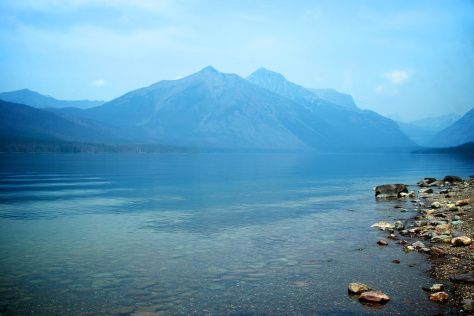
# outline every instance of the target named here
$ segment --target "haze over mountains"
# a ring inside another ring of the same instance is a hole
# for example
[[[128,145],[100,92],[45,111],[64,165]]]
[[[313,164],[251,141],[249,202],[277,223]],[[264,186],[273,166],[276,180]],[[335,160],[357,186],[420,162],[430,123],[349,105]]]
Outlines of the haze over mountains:
[[[0,104],[1,123],[5,124],[0,130],[1,136],[11,139],[29,138],[34,139],[49,139],[116,144],[128,143],[141,144],[157,144],[207,149],[240,150],[315,150],[323,152],[401,150],[413,148],[417,145],[403,133],[395,122],[372,111],[359,109],[350,95],[344,94],[331,89],[307,89],[289,81],[282,75],[263,68],[258,69],[246,79],[233,74],[222,73],[209,66],[194,74],[178,80],[164,80],[143,88],[132,91],[106,103],[81,110],[72,104],[88,107],[95,101],[61,101],[26,90],[0,94],[0,99],[27,104],[23,105],[6,102]],[[48,108],[40,110],[28,106]]]

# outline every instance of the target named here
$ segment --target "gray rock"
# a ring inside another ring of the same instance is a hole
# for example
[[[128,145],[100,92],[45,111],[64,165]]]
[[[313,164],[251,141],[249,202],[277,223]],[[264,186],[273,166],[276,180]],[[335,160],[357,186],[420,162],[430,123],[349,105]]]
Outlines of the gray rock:
[[[380,185],[375,187],[375,194],[377,198],[382,198],[382,196],[385,198],[397,198],[401,196],[400,194],[403,193],[408,193],[408,189],[406,185],[402,184],[387,184],[383,185]]]
[[[465,273],[456,275],[450,278],[451,281],[455,283],[469,283],[473,284],[474,282],[474,271],[472,271]]]
[[[456,176],[449,175],[444,177],[443,181],[452,183],[461,182],[463,181],[461,177],[457,176]]]

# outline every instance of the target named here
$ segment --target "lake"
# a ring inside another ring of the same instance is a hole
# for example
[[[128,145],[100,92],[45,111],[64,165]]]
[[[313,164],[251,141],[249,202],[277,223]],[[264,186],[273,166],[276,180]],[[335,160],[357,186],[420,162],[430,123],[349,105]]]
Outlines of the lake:
[[[424,254],[403,252],[402,247],[392,242],[386,248],[375,245],[378,239],[386,237],[387,233],[369,228],[376,221],[410,218],[414,211],[402,212],[393,206],[411,207],[411,201],[375,202],[372,187],[385,183],[403,183],[412,185],[425,176],[441,177],[451,174],[467,177],[474,174],[474,159],[443,155],[375,154],[235,154],[1,154],[0,159],[0,315],[151,315],[228,314],[237,315],[300,314],[309,315],[414,314],[455,313],[443,305],[430,302],[421,287],[435,283],[428,275],[429,264]],[[388,294],[392,300],[380,309],[365,306],[347,295],[347,284],[356,281],[366,283]],[[391,263],[398,258],[401,264]]]

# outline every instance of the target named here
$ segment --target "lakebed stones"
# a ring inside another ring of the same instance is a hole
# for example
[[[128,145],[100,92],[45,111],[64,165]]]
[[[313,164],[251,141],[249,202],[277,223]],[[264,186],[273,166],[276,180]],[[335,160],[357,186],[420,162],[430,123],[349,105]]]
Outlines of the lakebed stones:
[[[408,195],[409,194],[407,186],[403,184],[383,184],[385,185],[380,185],[375,187],[375,194],[376,198],[380,199],[395,198],[401,197],[401,193],[405,193]]]
[[[354,283],[350,283],[348,287],[348,292],[351,294],[360,294],[364,292],[369,291],[371,290],[369,286],[363,283],[355,282]]]
[[[472,243],[472,239],[466,236],[460,236],[452,239],[451,242],[452,245],[457,247],[462,246],[467,246],[471,244]]]
[[[470,271],[468,272],[456,275],[450,278],[451,281],[455,283],[467,283],[474,284],[474,271]]]
[[[449,299],[449,297],[448,293],[444,292],[440,291],[442,292],[438,292],[430,294],[430,300],[435,301],[441,302],[445,301]]]
[[[431,186],[429,185],[438,180],[435,179],[437,178],[426,177],[428,178],[425,178],[417,182],[417,186],[418,185],[422,187]]]
[[[359,301],[364,303],[375,304],[383,304],[387,303],[390,299],[389,296],[384,293],[380,291],[368,291],[362,293],[359,298]]]

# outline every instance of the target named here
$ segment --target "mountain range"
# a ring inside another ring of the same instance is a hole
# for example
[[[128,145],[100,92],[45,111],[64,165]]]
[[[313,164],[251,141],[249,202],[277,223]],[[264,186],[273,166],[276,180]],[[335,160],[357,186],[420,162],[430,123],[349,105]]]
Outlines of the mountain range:
[[[54,98],[50,96],[43,95],[37,92],[27,89],[22,89],[20,90],[0,93],[0,100],[16,103],[24,104],[32,106],[38,108],[42,109],[47,108],[60,108],[71,107],[83,109],[88,108],[99,106],[106,102],[102,101],[80,100],[71,101],[65,100],[59,100]]]
[[[331,89],[308,89],[289,81],[282,75],[261,67],[245,79],[234,74],[222,73],[209,66],[194,74],[178,80],[163,80],[149,86],[129,92],[113,100],[90,107],[91,103],[100,101],[62,101],[27,90],[0,94],[0,99],[17,102],[1,102],[0,107],[0,136],[15,139],[22,137],[115,144],[157,144],[195,148],[225,150],[315,150],[324,152],[341,151],[363,151],[400,150],[413,148],[417,145],[403,133],[395,122],[372,111],[359,109],[350,95],[341,93]],[[84,108],[73,106],[74,102],[80,102]]]

